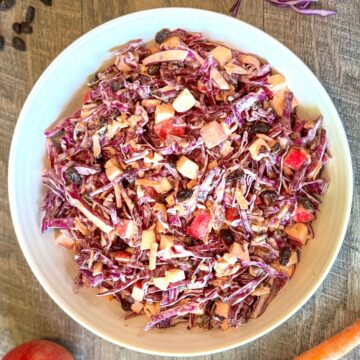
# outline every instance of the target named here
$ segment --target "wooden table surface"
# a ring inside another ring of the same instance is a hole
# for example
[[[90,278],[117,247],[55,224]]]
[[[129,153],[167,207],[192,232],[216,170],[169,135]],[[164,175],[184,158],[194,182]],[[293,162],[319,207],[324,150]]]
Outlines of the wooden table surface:
[[[7,163],[12,135],[19,112],[30,90],[47,65],[69,44],[85,32],[110,19],[142,9],[171,6],[196,7],[226,13],[234,0],[53,0],[53,7],[47,7],[37,0],[18,0],[15,7],[7,12],[0,12],[0,33],[6,37],[6,50],[0,53],[0,195],[1,232],[0,238],[0,356],[16,345],[29,340],[39,338],[55,339],[69,348],[78,360],[140,359],[153,360],[161,357],[144,355],[115,346],[97,337],[81,327],[71,319],[51,300],[38,283],[27,265],[18,245],[12,226],[7,195]],[[360,119],[360,0],[323,0],[324,6],[337,9],[339,14],[330,18],[307,17],[274,7],[264,0],[243,0],[239,18],[264,30],[282,42],[299,56],[314,72],[328,91],[336,106],[344,123],[351,149],[355,175],[355,190],[352,216],[344,244],[336,262],[324,283],[308,303],[293,317],[273,332],[250,344],[225,353],[205,357],[201,359],[216,359],[287,360],[320,342],[345,327],[360,316],[360,282],[358,274],[360,269]],[[23,18],[25,9],[31,4],[37,9],[33,35],[25,35],[28,51],[23,53],[11,49],[11,24]],[[360,359],[360,348],[347,355],[345,359]]]

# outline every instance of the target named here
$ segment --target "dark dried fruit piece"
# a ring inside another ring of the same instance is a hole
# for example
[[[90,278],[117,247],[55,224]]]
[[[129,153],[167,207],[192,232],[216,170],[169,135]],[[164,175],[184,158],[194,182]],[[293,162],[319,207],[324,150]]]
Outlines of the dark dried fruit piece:
[[[281,147],[279,143],[276,143],[271,149],[272,152],[274,153],[278,153],[281,149]]]
[[[30,23],[34,20],[35,16],[35,8],[33,6],[29,6],[27,9],[25,17],[25,21]]]
[[[193,194],[193,190],[191,189],[187,189],[180,191],[177,195],[177,200],[181,202],[182,201],[184,201],[190,198]]]
[[[15,4],[15,0],[0,0],[0,11],[5,11],[11,9]]]
[[[121,241],[121,242],[112,246],[111,249],[113,251],[122,251],[126,250],[129,246],[123,241]]]
[[[65,180],[70,183],[72,183],[76,185],[80,185],[81,181],[81,178],[79,174],[74,167],[69,167],[64,173]]]
[[[21,24],[17,22],[14,22],[12,26],[13,31],[17,34],[21,34]]]
[[[153,64],[148,67],[147,72],[150,76],[153,76],[159,73],[160,67],[160,65],[158,64]]]
[[[290,256],[291,256],[291,248],[289,247],[285,247],[280,250],[279,261],[282,266],[286,266],[288,264]]]
[[[5,40],[3,36],[0,36],[0,51],[2,51],[4,49],[5,45]]]
[[[262,200],[265,204],[265,205],[269,205],[273,204],[276,200],[277,198],[277,194],[275,191],[269,190],[264,190],[260,195],[260,196]]]
[[[176,167],[176,164],[178,160],[178,156],[174,154],[170,154],[172,155],[169,155],[167,160],[168,160],[169,165],[174,168]]]
[[[30,23],[28,22],[22,22],[21,25],[21,32],[25,34],[32,34],[33,30],[33,29]]]
[[[125,311],[129,311],[131,310],[131,306],[132,304],[128,300],[120,298],[122,309]]]
[[[26,45],[24,41],[20,38],[18,37],[14,37],[12,40],[12,45],[16,50],[21,51],[26,51]]]
[[[238,169],[236,170],[226,177],[226,181],[227,183],[239,180],[241,178],[244,176],[244,171],[242,169]]]
[[[111,85],[111,87],[113,92],[117,92],[119,90],[123,87],[123,84],[120,82],[113,82]]]
[[[171,33],[169,29],[163,29],[156,33],[155,38],[156,43],[160,44],[164,42],[170,35]]]
[[[261,122],[261,123],[256,124],[250,127],[249,133],[252,135],[259,134],[267,134],[270,130],[270,125],[266,124]]]
[[[234,237],[232,231],[229,229],[221,229],[220,231],[220,235],[221,239],[225,242],[226,245],[230,246],[234,241]]]
[[[312,212],[316,211],[315,210],[314,206],[310,199],[308,197],[302,196],[299,199],[299,201],[307,211]]]
[[[40,0],[43,4],[48,6],[52,6],[52,0]]]

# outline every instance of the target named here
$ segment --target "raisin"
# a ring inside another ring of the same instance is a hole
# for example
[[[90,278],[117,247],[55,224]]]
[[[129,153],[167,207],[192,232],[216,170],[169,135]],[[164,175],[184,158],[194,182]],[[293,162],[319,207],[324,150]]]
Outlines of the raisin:
[[[0,11],[5,11],[10,9],[14,6],[15,2],[15,0],[0,0]]]
[[[52,0],[40,0],[44,5],[48,6],[52,6]]]
[[[259,134],[267,134],[270,130],[270,125],[266,124],[261,122],[261,123],[256,124],[250,127],[249,133],[252,135]]]
[[[14,22],[12,26],[13,31],[17,34],[21,34],[22,29],[21,28],[21,24],[17,22]]]
[[[231,174],[226,177],[226,182],[231,182],[236,181],[243,177],[244,175],[244,171],[242,169],[238,169],[234,171]]]
[[[125,178],[121,180],[122,186],[126,189],[130,184],[130,182],[126,179]]]
[[[123,84],[120,82],[113,82],[111,85],[112,91],[115,92],[116,92],[122,88]]]
[[[25,17],[25,21],[30,23],[34,20],[35,16],[35,8],[32,6],[28,6]]]
[[[150,76],[153,76],[159,73],[160,67],[160,65],[158,64],[153,64],[148,67],[147,72]]]
[[[14,37],[12,41],[12,45],[16,50],[21,51],[26,51],[26,45],[24,41],[20,38],[18,37]]]
[[[164,42],[170,35],[171,33],[169,29],[163,29],[156,33],[155,38],[156,43],[160,44]]]
[[[5,44],[5,40],[3,36],[0,36],[0,50],[1,52],[4,48]]]
[[[276,201],[277,197],[277,193],[275,191],[269,190],[264,190],[260,195],[260,196],[262,200],[266,205],[270,205],[274,203]]]
[[[21,25],[21,32],[25,34],[31,34],[33,31],[33,29],[29,22],[22,22]]]
[[[126,299],[124,299],[120,298],[121,305],[123,310],[126,311],[130,311],[131,309],[131,304],[132,306],[131,302]]]
[[[76,185],[80,185],[81,181],[81,178],[79,174],[76,170],[76,169],[72,167],[68,167],[64,174],[64,176],[67,181]]]
[[[177,195],[177,200],[181,202],[186,200],[190,198],[193,194],[193,190],[191,189],[187,189],[180,191]]]
[[[289,247],[284,247],[280,250],[279,261],[282,266],[287,266],[289,259],[291,255],[291,248]]]
[[[111,248],[112,251],[123,251],[127,249],[128,248],[128,244],[127,244],[123,241],[118,244],[113,245]]]
[[[226,245],[230,246],[234,241],[234,237],[232,231],[229,229],[221,229],[220,231],[220,235],[221,239],[225,242]]]
[[[314,206],[310,199],[308,197],[302,196],[299,199],[299,201],[306,210],[310,212],[314,212]]]
[[[178,156],[174,154],[170,154],[172,155],[169,155],[167,160],[168,160],[169,165],[174,168],[176,167],[176,164],[178,160]]]

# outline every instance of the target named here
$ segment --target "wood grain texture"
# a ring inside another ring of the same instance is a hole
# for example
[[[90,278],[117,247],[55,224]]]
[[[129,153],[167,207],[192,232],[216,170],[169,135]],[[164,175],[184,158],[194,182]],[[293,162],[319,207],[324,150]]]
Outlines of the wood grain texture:
[[[0,33],[6,36],[6,51],[0,53],[0,213],[2,226],[0,232],[0,357],[16,344],[36,338],[46,338],[55,339],[69,348],[78,360],[144,359],[149,360],[161,359],[156,356],[148,356],[114,346],[83,329],[61,311],[52,301],[40,286],[27,266],[17,242],[11,223],[7,192],[7,163],[11,139],[18,114],[30,89],[47,65],[69,44],[83,33],[108,20],[131,12],[155,7],[176,6],[194,7],[227,13],[233,0],[78,0],[53,0],[54,6],[46,7],[37,0],[18,0],[16,7],[7,12],[0,13]],[[360,269],[360,123],[358,119],[360,112],[360,0],[322,1],[324,5],[338,10],[337,16],[326,18],[305,17],[286,10],[279,10],[263,0],[244,0],[239,18],[262,29],[281,41],[309,65],[330,94],[342,118],[351,148],[355,175],[355,190],[352,216],[344,245],[332,270],[324,283],[309,302],[293,317],[273,332],[250,344],[225,353],[199,358],[199,360],[251,360],[288,360],[344,328],[360,316],[360,282],[358,274]],[[33,36],[25,36],[28,48],[27,53],[20,53],[11,48],[11,23],[21,20],[29,3],[37,7]],[[360,359],[360,348],[343,358],[349,360]]]

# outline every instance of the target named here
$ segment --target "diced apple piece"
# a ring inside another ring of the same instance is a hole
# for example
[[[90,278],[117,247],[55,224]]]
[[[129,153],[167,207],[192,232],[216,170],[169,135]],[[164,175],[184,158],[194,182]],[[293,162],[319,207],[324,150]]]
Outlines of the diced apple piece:
[[[175,203],[175,199],[174,194],[169,194],[171,195],[168,195],[165,199],[166,202],[169,206],[173,206]]]
[[[217,47],[213,49],[210,53],[216,60],[222,68],[224,65],[232,60],[232,53],[230,49],[222,46],[217,46]]]
[[[284,266],[281,265],[277,259],[270,264],[271,266],[272,267],[279,272],[283,273],[284,274],[290,279],[295,271],[296,265]]]
[[[131,255],[129,252],[125,251],[117,251],[115,255],[115,260],[122,263],[128,263],[130,261]]]
[[[206,210],[200,209],[196,214],[189,228],[188,229],[188,234],[193,237],[197,239],[204,240],[209,231],[210,221],[211,223],[211,217],[210,213]]]
[[[175,110],[171,104],[164,103],[156,106],[155,115],[155,124],[157,124],[163,121],[169,120],[173,118],[175,114]]]
[[[189,90],[186,88],[177,96],[172,105],[173,107],[176,111],[181,113],[185,112],[189,110],[196,104],[196,100]]]
[[[160,311],[160,302],[151,303],[147,302],[146,303],[144,306],[144,311],[146,315],[150,318],[155,315],[159,313]]]
[[[127,239],[132,238],[137,232],[137,228],[136,223],[132,220],[124,219],[120,219],[120,221],[118,225],[116,227],[116,236],[117,234],[120,238]]]
[[[176,237],[175,236],[167,235],[161,235],[160,240],[160,250],[169,250],[172,246],[173,248],[174,243],[176,239]]]
[[[283,114],[284,109],[285,105],[285,94],[287,90],[287,89],[276,91],[271,101],[271,104],[275,111],[277,115],[281,117]],[[291,105],[292,109],[293,109],[298,105],[297,101],[294,96]]]
[[[156,287],[157,287],[161,290],[165,291],[167,288],[169,284],[169,282],[166,277],[159,277],[157,278],[153,278],[153,282]]]
[[[182,43],[182,41],[180,37],[176,36],[170,36],[161,44],[161,48],[170,49],[177,49]]]
[[[144,295],[145,295],[144,290],[140,287],[139,287],[135,284],[133,288],[132,293],[131,295],[134,300],[139,302],[143,301]]]
[[[144,178],[140,179],[135,180],[135,185],[140,186],[148,187],[152,187],[155,188],[160,186],[160,181],[153,180]]]
[[[61,246],[68,249],[73,249],[75,244],[75,242],[72,238],[61,233],[55,238],[56,243]]]
[[[235,265],[237,261],[237,257],[232,254],[228,253],[224,253],[223,257],[224,261],[225,261],[230,264],[233,265]]]
[[[256,140],[250,145],[249,150],[250,153],[252,158],[257,161],[261,160],[264,156],[261,152],[261,150],[264,146],[269,152],[271,148],[267,143],[267,142],[262,139],[263,138],[259,138]]]
[[[113,181],[118,177],[123,174],[123,171],[120,166],[116,158],[117,157],[114,157],[112,158],[106,162],[105,167],[105,172],[107,176],[110,181]]]
[[[234,74],[241,75],[247,75],[248,73],[248,71],[242,67],[233,63],[229,63],[225,65],[225,71],[230,75]]]
[[[165,176],[160,182],[159,186],[155,187],[155,189],[158,193],[163,194],[164,194],[170,191],[173,187],[173,186],[170,182]]]
[[[302,223],[295,223],[291,225],[287,225],[284,230],[287,235],[292,239],[299,243],[299,244],[303,245],[305,244],[309,234],[307,226]]]
[[[271,75],[268,80],[269,85],[268,86],[269,89],[273,92],[274,92],[286,89],[286,81],[285,77],[281,74],[274,74],[276,75]]]
[[[149,270],[154,270],[156,267],[156,260],[158,245],[155,241],[154,243],[152,243],[149,255]]]
[[[235,192],[235,197],[241,209],[246,210],[248,209],[248,203],[241,190],[237,185]]]
[[[206,124],[201,128],[200,133],[201,137],[202,137],[207,148],[211,149],[216,146],[218,145],[227,139],[227,137],[221,125],[216,121],[210,121],[212,122]]]
[[[160,154],[156,152],[152,154],[147,155],[149,156],[144,157],[144,163],[147,164],[151,164],[155,163],[155,164],[163,160],[163,156]]]
[[[184,156],[180,156],[182,157],[177,161],[176,166],[177,169],[181,175],[190,179],[196,179],[198,175],[199,167],[196,163]]]
[[[219,300],[216,302],[215,313],[216,314],[225,318],[228,318],[230,307],[230,305]]]
[[[142,62],[145,66],[146,65],[162,62],[174,61],[178,61],[182,62],[186,59],[188,55],[188,51],[186,50],[167,50],[165,51],[161,51],[151,55],[145,58]]]
[[[299,170],[300,168],[304,163],[307,159],[307,152],[303,149],[291,148],[286,156],[284,160],[284,165],[294,170]]]
[[[243,244],[240,244],[235,242],[230,246],[229,251],[230,255],[231,254],[242,261],[248,261],[250,260],[248,248],[248,244],[247,243]]]
[[[102,272],[102,263],[100,262],[95,262],[93,266],[93,270],[92,275],[95,276],[100,275]]]
[[[180,269],[175,268],[173,269],[172,269],[165,271],[165,276],[167,280],[169,283],[181,281],[185,279],[185,275],[184,271]]]
[[[229,84],[227,82],[221,74],[216,68],[212,68],[210,72],[211,78],[212,80],[219,89],[224,90],[229,90],[230,88]]]
[[[142,235],[142,239],[140,249],[142,250],[146,250],[151,249],[152,244],[156,242],[155,226],[154,225],[149,228],[150,229],[144,230],[143,229]]]

